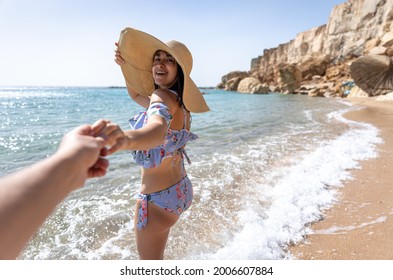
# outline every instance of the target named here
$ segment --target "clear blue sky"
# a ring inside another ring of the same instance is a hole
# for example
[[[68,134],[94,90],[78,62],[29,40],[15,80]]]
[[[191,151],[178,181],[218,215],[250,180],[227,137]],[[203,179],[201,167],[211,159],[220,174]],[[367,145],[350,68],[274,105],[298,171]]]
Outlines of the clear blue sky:
[[[113,62],[114,54],[114,42],[118,40],[120,31],[128,26],[143,30],[164,41],[175,39],[183,42],[188,46],[194,56],[194,67],[191,75],[198,86],[216,86],[220,81],[222,76],[234,70],[249,71],[251,59],[261,55],[264,49],[273,48],[294,38],[299,33],[326,23],[333,7],[346,1],[342,0],[225,0],[200,0],[196,1],[176,0],[158,1],[154,0],[11,0],[0,0],[0,86],[26,86],[31,85],[54,86],[123,86],[124,82],[119,67]]]

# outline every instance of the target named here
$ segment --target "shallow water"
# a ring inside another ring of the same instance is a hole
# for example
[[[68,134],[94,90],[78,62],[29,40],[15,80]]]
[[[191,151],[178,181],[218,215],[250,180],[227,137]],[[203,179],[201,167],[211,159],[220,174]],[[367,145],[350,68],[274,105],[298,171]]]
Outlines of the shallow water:
[[[202,114],[193,114],[192,129],[201,138],[187,147],[192,164],[186,167],[194,187],[194,202],[171,231],[166,253],[167,259],[275,259],[292,258],[285,250],[288,244],[298,242],[308,230],[307,225],[321,218],[323,211],[335,202],[337,189],[350,177],[350,169],[359,168],[359,161],[376,156],[375,145],[381,141],[376,128],[368,124],[352,122],[343,118],[342,114],[356,108],[341,100],[277,94],[259,95],[249,95],[208,89],[205,97],[212,111]],[[89,181],[86,186],[72,193],[58,208],[32,240],[20,258],[25,259],[137,259],[132,221],[134,213],[135,198],[139,185],[139,167],[131,161],[130,153],[122,152],[109,157],[112,166],[106,177]],[[127,120],[141,109],[130,100],[125,89],[95,88],[0,88],[1,123],[0,130],[0,174],[4,175],[48,156],[55,150],[63,134],[75,126],[84,123],[91,123],[100,118],[110,119],[127,129]]]

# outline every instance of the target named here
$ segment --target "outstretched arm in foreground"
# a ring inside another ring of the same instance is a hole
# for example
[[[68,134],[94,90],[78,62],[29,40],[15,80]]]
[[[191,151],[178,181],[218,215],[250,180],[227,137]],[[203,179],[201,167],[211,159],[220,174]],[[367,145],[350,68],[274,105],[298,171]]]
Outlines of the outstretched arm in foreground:
[[[31,237],[59,203],[72,191],[84,184],[87,178],[104,176],[109,165],[108,161],[102,157],[107,154],[105,135],[103,133],[108,122],[101,120],[92,125],[86,125],[78,127],[65,135],[56,153],[49,157],[31,166],[0,179],[0,259],[13,259],[17,257]]]

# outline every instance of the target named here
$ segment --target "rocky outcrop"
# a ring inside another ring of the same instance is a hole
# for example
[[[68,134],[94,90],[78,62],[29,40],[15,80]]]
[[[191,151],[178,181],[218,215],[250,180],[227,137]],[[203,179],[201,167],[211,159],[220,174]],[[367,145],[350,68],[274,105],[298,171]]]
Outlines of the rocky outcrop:
[[[244,72],[240,75],[231,75],[231,79],[238,77],[237,87],[245,75],[256,78],[263,84],[274,87],[282,92],[305,92],[299,90],[303,85],[312,84],[316,87],[329,83],[334,83],[330,90],[336,95],[342,95],[343,91],[341,86],[343,82],[351,79],[350,66],[353,61],[365,54],[375,53],[388,56],[393,56],[393,0],[350,0],[334,7],[326,24],[298,34],[294,39],[275,48],[264,50],[262,55],[251,60],[251,67],[249,72]],[[222,81],[221,88],[226,88],[229,73]],[[232,83],[231,90],[236,88],[235,83]]]
[[[298,67],[294,65],[289,65],[278,69],[278,77],[277,82],[279,87],[286,92],[293,92],[298,88],[300,87],[302,79],[302,74]]]
[[[242,79],[239,84],[237,91],[241,93],[261,94],[265,94],[269,92],[270,91],[269,87],[262,85],[260,81],[257,79],[253,77],[249,77]]]
[[[240,71],[234,71],[224,75],[221,79],[221,83],[216,87],[220,89],[231,90],[236,90],[237,88],[237,86],[241,79],[243,79],[249,76],[249,74],[248,72]],[[234,88],[235,89],[230,89],[230,88]],[[233,85],[236,84],[236,86]],[[238,80],[237,82],[235,81]]]
[[[393,92],[391,92],[387,94],[382,96],[379,96],[374,100],[379,101],[393,101]]]
[[[351,90],[348,96],[350,98],[354,97],[355,98],[367,98],[368,96],[368,94],[359,88],[360,87],[354,86]]]

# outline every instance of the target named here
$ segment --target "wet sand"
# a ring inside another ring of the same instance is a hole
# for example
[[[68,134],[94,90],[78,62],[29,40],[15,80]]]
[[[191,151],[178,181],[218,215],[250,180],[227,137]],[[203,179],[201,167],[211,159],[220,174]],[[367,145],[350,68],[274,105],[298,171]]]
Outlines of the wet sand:
[[[393,260],[393,101],[377,101],[369,98],[365,99],[347,99],[354,104],[366,107],[363,109],[354,111],[346,114],[345,117],[352,120],[370,123],[380,129],[380,136],[385,142],[377,146],[378,154],[377,158],[361,162],[361,169],[352,170],[351,173],[354,178],[346,183],[340,191],[338,203],[326,212],[323,220],[312,225],[313,234],[308,235],[305,241],[288,249],[295,259],[312,260]]]

